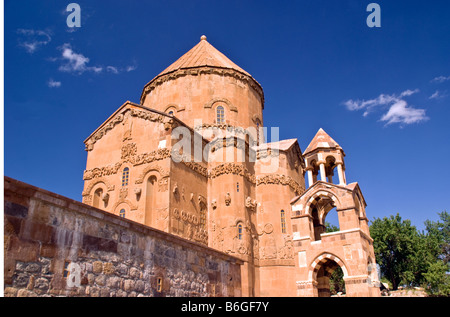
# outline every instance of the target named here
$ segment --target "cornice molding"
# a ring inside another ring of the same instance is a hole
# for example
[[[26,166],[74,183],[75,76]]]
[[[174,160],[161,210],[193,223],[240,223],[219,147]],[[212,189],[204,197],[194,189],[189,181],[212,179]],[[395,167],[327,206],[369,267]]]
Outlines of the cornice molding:
[[[227,76],[232,77],[243,82],[248,85],[255,90],[260,97],[262,103],[262,107],[264,110],[264,95],[263,90],[260,84],[252,77],[243,73],[233,69],[227,68],[208,66],[204,66],[200,67],[197,67],[180,69],[166,74],[160,75],[156,77],[144,86],[142,94],[141,93],[140,103],[143,104],[146,96],[148,94],[160,85],[168,81],[180,78],[186,76],[196,76],[204,74],[214,74],[222,76]]]

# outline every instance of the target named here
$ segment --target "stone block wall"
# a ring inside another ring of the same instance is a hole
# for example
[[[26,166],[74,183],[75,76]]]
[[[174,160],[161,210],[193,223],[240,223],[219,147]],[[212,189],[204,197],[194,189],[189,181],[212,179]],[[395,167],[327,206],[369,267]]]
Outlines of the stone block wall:
[[[241,296],[241,260],[191,241],[151,228],[33,186],[5,177],[4,194],[4,248],[5,252],[4,273],[5,296],[19,297],[24,296],[131,297],[141,296]]]

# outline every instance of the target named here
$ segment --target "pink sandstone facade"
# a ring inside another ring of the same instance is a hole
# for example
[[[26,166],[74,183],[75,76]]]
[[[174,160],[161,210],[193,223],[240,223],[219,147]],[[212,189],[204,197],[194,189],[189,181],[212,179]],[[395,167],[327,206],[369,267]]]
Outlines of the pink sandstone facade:
[[[306,150],[302,152],[296,139],[265,143],[263,129],[264,94],[261,85],[250,75],[217,50],[202,36],[199,43],[148,83],[143,89],[139,105],[127,101],[86,139],[87,162],[84,177],[83,203],[170,234],[187,239],[235,257],[241,260],[241,288],[243,296],[329,296],[329,276],[338,266],[343,270],[347,296],[379,296],[379,290],[372,282],[377,280],[374,272],[375,258],[365,210],[366,204],[358,183],[347,183],[345,176],[344,150],[321,128]],[[330,211],[338,214],[340,232],[325,233],[325,218]]]

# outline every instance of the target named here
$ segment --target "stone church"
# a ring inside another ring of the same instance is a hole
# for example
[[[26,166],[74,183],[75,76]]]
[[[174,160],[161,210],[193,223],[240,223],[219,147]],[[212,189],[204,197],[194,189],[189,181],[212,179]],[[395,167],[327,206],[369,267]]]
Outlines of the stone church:
[[[297,139],[266,141],[263,117],[264,93],[260,84],[247,72],[234,63],[214,47],[202,36],[200,42],[144,86],[139,104],[127,101],[121,106],[84,141],[87,153],[87,162],[84,176],[83,203],[90,205],[108,212],[239,258],[243,263],[241,270],[242,296],[330,296],[329,277],[338,268],[342,268],[347,296],[379,296],[375,258],[365,210],[366,203],[357,182],[347,183],[345,173],[344,150],[323,129],[319,130],[305,151],[301,150]],[[329,212],[338,213],[339,231],[327,232],[325,220]]]

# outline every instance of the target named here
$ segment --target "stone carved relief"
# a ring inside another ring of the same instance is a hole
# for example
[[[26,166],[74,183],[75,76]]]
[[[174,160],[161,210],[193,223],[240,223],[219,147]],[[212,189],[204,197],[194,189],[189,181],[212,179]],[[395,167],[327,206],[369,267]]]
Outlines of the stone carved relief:
[[[105,206],[108,202],[110,197],[109,193],[105,193],[102,195],[102,199],[105,204]]]
[[[137,148],[136,143],[126,143],[128,144],[124,144],[121,149],[121,159],[124,160],[128,160],[128,158],[133,156],[136,155],[137,151]]]
[[[199,226],[199,221],[198,216],[192,213],[182,210],[181,211],[175,208],[172,213],[174,220],[178,223],[174,226],[176,226],[177,234],[184,238],[196,241],[204,244],[208,244],[208,234],[207,230],[203,229]]]
[[[270,235],[265,235],[261,238],[260,239],[261,243],[259,252],[260,254],[260,258],[263,259],[276,259],[277,257],[277,249],[275,239],[273,235],[268,234]]]
[[[89,170],[85,170],[84,172],[83,179],[85,180],[89,180],[95,178],[117,174],[122,164],[122,162],[107,166],[106,167],[96,168]]]
[[[257,186],[265,184],[272,184],[287,185],[298,195],[299,195],[303,194],[305,190],[304,187],[299,184],[289,176],[277,174],[272,174],[270,175],[266,175],[262,177],[258,177],[256,181]]]
[[[157,209],[157,220],[160,226],[161,229],[162,227],[162,230],[166,231],[168,230],[169,220],[169,211],[168,207],[164,208]]]
[[[200,207],[206,208],[207,204],[207,200],[204,196],[200,195],[198,195],[198,202]]]
[[[279,249],[278,252],[278,258],[281,259],[293,259],[294,257],[294,251],[292,238],[290,235],[286,235],[285,237],[284,235],[284,246]]]
[[[257,202],[256,200],[252,200],[252,198],[248,196],[245,201],[245,206],[251,210],[254,211],[256,210]]]
[[[208,169],[200,164],[196,162],[192,162],[184,161],[183,159],[182,163],[195,172],[205,177],[208,177]]]
[[[169,178],[167,177],[160,179],[158,183],[159,184],[158,191],[160,192],[164,192],[168,190],[168,182]]]
[[[134,192],[136,196],[136,199],[139,200],[142,192],[142,189],[140,188],[134,188]]]
[[[128,187],[124,187],[120,189],[119,195],[119,199],[121,200],[125,200],[128,195]]]
[[[256,179],[255,175],[250,173],[246,167],[242,165],[233,163],[225,163],[220,165],[219,165],[210,170],[209,175],[210,178],[215,178],[224,174],[232,174],[236,175],[243,176],[250,182],[254,184],[256,183]]]
[[[85,180],[89,180],[95,178],[117,174],[121,167],[124,162],[130,162],[134,166],[161,160],[170,157],[170,150],[166,148],[162,149],[158,149],[149,153],[145,153],[138,155],[129,155],[131,149],[127,149],[123,154],[127,158],[120,162],[105,167],[90,169],[92,170],[85,170],[83,178]],[[142,182],[142,178],[136,180]]]
[[[218,225],[215,221],[211,221],[211,227],[210,225],[211,230],[212,240],[212,247],[213,247],[219,250],[223,251],[223,242],[224,238],[223,231],[220,225]]]
[[[231,196],[229,192],[227,192],[227,194],[225,196],[225,202],[226,206],[230,206],[231,202]]]
[[[83,195],[82,198],[82,202],[85,204],[92,205],[93,196],[91,195]]]

